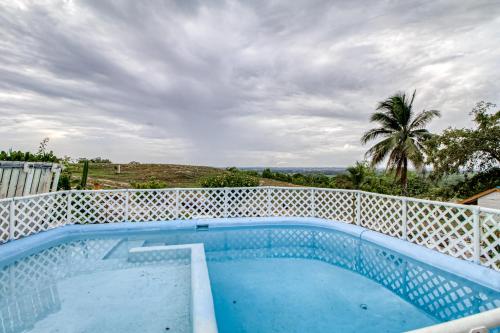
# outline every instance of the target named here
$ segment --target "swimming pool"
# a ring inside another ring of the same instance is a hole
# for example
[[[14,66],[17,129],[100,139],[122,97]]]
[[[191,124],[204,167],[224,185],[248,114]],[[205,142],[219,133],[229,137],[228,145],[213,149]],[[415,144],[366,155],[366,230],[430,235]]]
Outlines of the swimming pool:
[[[499,281],[474,282],[380,246],[361,237],[363,231],[352,226],[331,227],[341,223],[330,222],[324,225],[313,221],[277,219],[270,223],[257,223],[250,219],[242,219],[239,224],[195,222],[192,226],[163,228],[149,223],[67,226],[14,242],[18,248],[2,258],[0,274],[0,332],[188,332],[192,330],[190,271],[191,262],[183,257],[165,260],[129,260],[132,249],[153,248],[182,244],[203,244],[205,252],[216,319],[219,332],[402,332],[500,307],[500,291],[496,287]],[[492,271],[490,277],[498,278],[499,274]]]

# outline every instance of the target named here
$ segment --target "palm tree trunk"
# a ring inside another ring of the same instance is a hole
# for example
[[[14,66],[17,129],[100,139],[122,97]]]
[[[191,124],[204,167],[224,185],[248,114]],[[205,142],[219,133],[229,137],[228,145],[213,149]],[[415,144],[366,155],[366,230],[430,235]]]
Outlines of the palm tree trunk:
[[[405,158],[403,160],[403,167],[401,171],[401,176],[402,190],[402,194],[405,196],[409,195],[408,194],[408,187],[407,174],[408,164],[408,160],[409,159]]]

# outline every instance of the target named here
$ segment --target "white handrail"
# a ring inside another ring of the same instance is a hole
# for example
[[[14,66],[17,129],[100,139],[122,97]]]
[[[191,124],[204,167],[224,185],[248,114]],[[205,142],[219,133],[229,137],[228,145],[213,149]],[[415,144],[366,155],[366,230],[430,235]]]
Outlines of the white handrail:
[[[487,333],[490,329],[497,328],[500,324],[500,308],[487,311],[455,320],[431,326],[407,332],[408,333]]]

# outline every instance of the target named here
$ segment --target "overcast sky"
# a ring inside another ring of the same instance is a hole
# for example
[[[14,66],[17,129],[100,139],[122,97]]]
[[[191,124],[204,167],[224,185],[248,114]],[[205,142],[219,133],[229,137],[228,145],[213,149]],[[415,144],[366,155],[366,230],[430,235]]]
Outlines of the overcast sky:
[[[431,130],[438,131],[449,126],[470,126],[469,111],[477,101],[484,100],[500,104],[500,0],[382,1],[367,0],[347,1],[283,0],[241,1],[45,1],[0,0],[0,149],[35,150],[42,137],[50,137],[50,146],[57,154],[75,157],[106,157],[118,162],[136,161],[226,166],[345,166],[363,158],[366,148],[359,143],[360,135],[371,126],[367,121],[377,102],[400,90],[410,92],[417,88],[416,109],[440,109],[444,117],[432,123]]]

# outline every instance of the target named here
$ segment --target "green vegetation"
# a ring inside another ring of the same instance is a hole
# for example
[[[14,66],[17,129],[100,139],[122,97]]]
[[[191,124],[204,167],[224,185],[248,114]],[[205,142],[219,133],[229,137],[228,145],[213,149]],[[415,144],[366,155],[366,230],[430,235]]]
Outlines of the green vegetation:
[[[271,169],[267,168],[261,174],[262,178],[277,180],[278,181],[290,183],[299,186],[307,186],[326,187],[330,187],[331,178],[323,174],[318,174],[304,175],[299,173],[291,174],[277,172],[273,172]]]
[[[413,108],[416,91],[413,94],[410,99],[403,93],[398,93],[379,103],[377,108],[378,112],[373,113],[370,120],[372,122],[378,123],[380,127],[371,129],[363,135],[361,140],[363,144],[379,138],[384,138],[367,151],[366,155],[371,158],[371,165],[375,166],[387,159],[387,169],[392,172],[399,179],[402,186],[403,194],[408,194],[408,170],[410,161],[417,170],[421,170],[424,164],[423,143],[432,136],[425,128],[433,118],[440,116],[440,112],[435,110],[422,111],[416,115]]]
[[[80,186],[81,189],[85,189],[87,185],[88,174],[89,166],[89,161],[87,160],[86,159],[83,163],[83,168],[82,175],[81,179]]]
[[[500,111],[492,112],[494,105],[490,103],[479,102],[471,113],[476,127],[472,129],[447,129],[441,134],[431,134],[423,127],[437,115],[438,111],[425,111],[413,116],[412,111],[414,96],[409,100],[402,94],[398,94],[379,104],[379,109],[384,111],[374,113],[371,120],[381,124],[379,128],[372,129],[363,136],[364,143],[382,136],[384,139],[371,148],[367,155],[372,158],[371,162],[358,162],[347,168],[345,173],[329,177],[322,175],[313,175],[289,174],[274,172],[270,169],[263,170],[261,177],[289,182],[296,185],[346,189],[356,189],[390,195],[407,195],[415,197],[443,200],[453,200],[465,198],[500,185]],[[379,170],[374,167],[387,157],[388,163],[386,170]],[[417,166],[416,170],[409,169],[408,160]],[[425,165],[431,166],[430,171],[425,170]]]
[[[259,186],[259,180],[257,177],[250,175],[243,171],[233,169],[223,174],[211,176],[204,179],[201,183],[202,187],[250,187]]]
[[[44,162],[57,163],[60,159],[54,155],[53,151],[47,151],[47,146],[50,138],[44,138],[40,143],[37,153],[33,153],[20,151],[15,151],[11,149],[8,151],[0,151],[0,161],[13,161],[36,162]]]
[[[117,172],[117,164],[107,163],[93,163],[89,161],[88,182],[88,186],[95,189],[101,188],[110,189],[133,188],[139,185],[141,188],[188,187],[200,187],[202,180],[210,176],[224,173],[224,169],[200,166],[179,165],[165,164],[142,164],[136,163],[120,164],[120,173]],[[83,172],[83,163],[69,163],[64,171],[71,175],[71,183],[72,187],[76,187],[79,183]]]
[[[442,135],[436,135],[426,143],[426,150],[428,157],[428,162],[434,166],[434,171],[437,176],[460,172],[462,170],[466,170],[470,172],[477,171],[486,171],[500,164],[500,110],[491,114],[487,113],[496,106],[492,103],[478,102],[471,112],[476,127],[472,129],[463,129],[449,128],[444,131]]]
[[[154,178],[151,178],[151,179],[145,182],[132,183],[132,188],[137,189],[156,189],[167,188],[168,184],[167,183]]]

